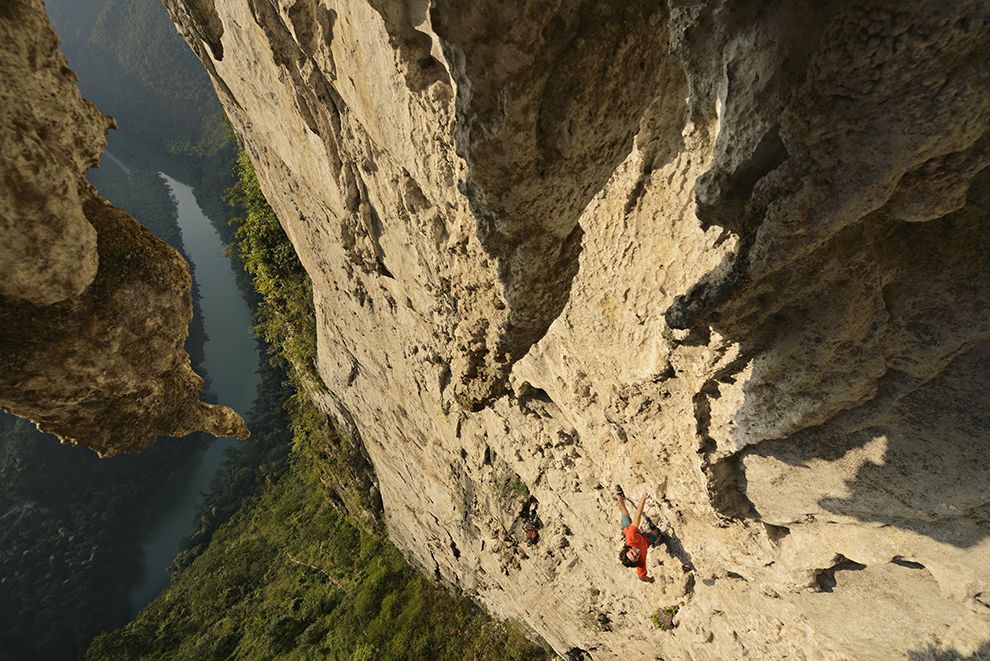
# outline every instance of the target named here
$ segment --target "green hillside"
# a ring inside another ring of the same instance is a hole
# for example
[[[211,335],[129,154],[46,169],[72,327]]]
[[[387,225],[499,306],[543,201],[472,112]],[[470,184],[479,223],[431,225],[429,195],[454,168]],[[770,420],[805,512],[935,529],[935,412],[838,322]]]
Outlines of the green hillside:
[[[159,0],[48,0],[47,7],[52,21],[62,38],[62,49],[78,78],[83,95],[118,120],[118,128],[113,139],[122,138],[129,147],[147,152],[169,154],[186,168],[197,168],[202,160],[226,146],[229,140],[221,109],[203,67],[177,33]]]
[[[519,630],[490,620],[467,597],[450,594],[408,566],[401,555],[388,541],[361,531],[331,507],[306,453],[295,453],[290,470],[242,507],[214,536],[212,542],[136,620],[119,631],[99,637],[89,649],[87,660],[155,659],[300,658],[323,659],[544,659],[547,653],[527,641]]]

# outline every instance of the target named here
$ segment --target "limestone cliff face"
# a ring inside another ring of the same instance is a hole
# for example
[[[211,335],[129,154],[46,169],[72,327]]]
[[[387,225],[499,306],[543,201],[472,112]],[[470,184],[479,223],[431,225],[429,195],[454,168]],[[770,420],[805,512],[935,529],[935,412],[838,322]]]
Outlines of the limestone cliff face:
[[[246,437],[248,431],[235,411],[199,401],[203,380],[192,369],[183,345],[192,313],[189,270],[181,256],[123,212],[104,201],[84,179],[85,170],[98,164],[112,120],[80,97],[74,74],[69,70],[40,0],[14,0],[0,4],[0,38],[5,43],[0,56],[0,143],[4,155],[0,175],[0,389],[0,407],[30,420],[69,443],[86,445],[102,455],[142,449],[160,435],[181,436],[197,430]]]
[[[437,0],[164,0],[178,25],[206,66],[267,193],[315,284],[323,407],[362,440],[376,469],[391,536],[419,565],[471,592],[496,614],[524,621],[560,653],[601,658],[884,658],[952,650],[971,655],[990,639],[990,382],[990,234],[987,230],[988,16],[986,2],[927,3],[534,1],[519,3]],[[620,537],[611,486],[652,494],[648,511],[670,535],[670,551],[650,553],[651,585],[616,563]],[[526,547],[517,516],[538,503],[541,542]],[[677,604],[676,630],[659,633],[648,621],[655,608]]]

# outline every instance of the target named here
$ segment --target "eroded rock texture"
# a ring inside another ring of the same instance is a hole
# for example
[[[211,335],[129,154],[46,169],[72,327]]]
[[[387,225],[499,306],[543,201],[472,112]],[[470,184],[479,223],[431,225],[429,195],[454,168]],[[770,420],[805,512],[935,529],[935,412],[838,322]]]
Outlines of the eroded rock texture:
[[[495,613],[524,621],[562,654],[603,658],[879,658],[981,653],[990,637],[990,382],[990,235],[987,231],[988,8],[985,2],[718,2],[359,0],[164,0],[207,68],[269,196],[314,282],[319,328],[319,371],[329,390],[318,401],[362,440],[376,469],[391,536],[419,565],[468,590]],[[649,555],[655,584],[643,584],[615,561],[620,540],[611,484],[653,494],[648,511],[671,536],[670,550]],[[526,547],[517,515],[538,503],[542,541]],[[648,621],[655,608],[680,605],[673,632],[657,632]]]
[[[192,313],[189,270],[181,256],[123,212],[101,199],[84,178],[85,170],[98,164],[112,120],[80,97],[75,77],[58,49],[58,41],[39,0],[14,0],[0,4],[0,36],[5,44],[0,56],[0,142],[4,154],[0,179],[0,387],[0,407],[38,423],[40,429],[58,435],[63,441],[88,446],[102,455],[140,450],[160,435],[180,436],[202,429],[218,435],[248,436],[243,421],[233,410],[199,401],[203,380],[192,369],[183,345]]]

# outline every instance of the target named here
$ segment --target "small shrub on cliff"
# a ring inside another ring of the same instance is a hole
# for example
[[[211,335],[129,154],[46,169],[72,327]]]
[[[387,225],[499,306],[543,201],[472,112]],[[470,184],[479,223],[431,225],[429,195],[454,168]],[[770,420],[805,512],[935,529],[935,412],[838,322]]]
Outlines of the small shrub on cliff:
[[[529,498],[530,494],[528,486],[516,472],[504,461],[498,460],[496,474],[494,481],[494,488],[496,493],[506,506],[513,510],[519,502]]]
[[[513,473],[498,483],[499,493],[506,499],[523,499],[529,497],[529,490],[527,486],[519,476]]]
[[[669,631],[677,627],[673,620],[674,616],[678,613],[679,607],[675,605],[671,605],[663,608],[658,608],[652,615],[651,619],[654,626],[663,631]]]

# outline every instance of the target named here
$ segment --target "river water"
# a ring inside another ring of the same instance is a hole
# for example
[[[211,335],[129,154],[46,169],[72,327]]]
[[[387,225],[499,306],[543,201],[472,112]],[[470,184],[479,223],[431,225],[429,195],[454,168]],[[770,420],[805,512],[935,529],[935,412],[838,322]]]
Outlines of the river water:
[[[184,249],[192,264],[196,283],[201,297],[200,302],[207,339],[204,348],[205,359],[200,372],[209,379],[208,389],[220,403],[231,407],[245,417],[256,396],[259,358],[256,344],[250,330],[252,322],[250,309],[236,283],[234,272],[220,237],[197,203],[190,187],[162,173],[176,201]],[[158,497],[159,509],[150,516],[148,531],[141,543],[142,561],[142,577],[131,590],[131,606],[134,616],[167,587],[169,579],[166,569],[178,552],[180,541],[194,531],[194,519],[203,496],[223,462],[225,450],[238,442],[229,438],[211,439],[197,456],[193,465],[186,465],[169,476]]]

